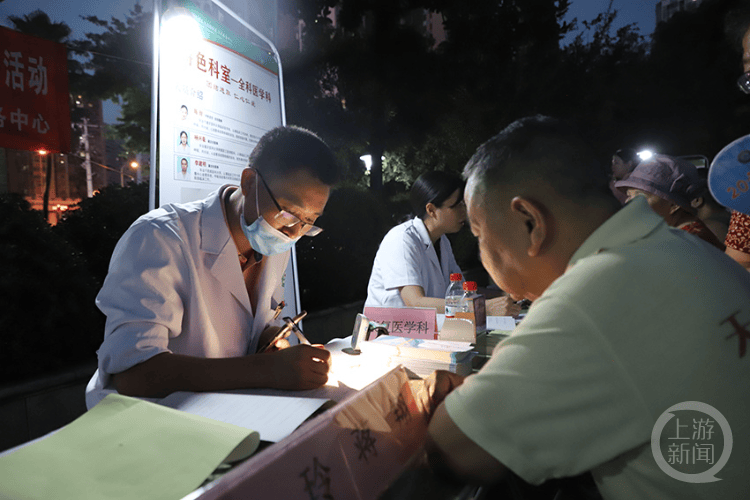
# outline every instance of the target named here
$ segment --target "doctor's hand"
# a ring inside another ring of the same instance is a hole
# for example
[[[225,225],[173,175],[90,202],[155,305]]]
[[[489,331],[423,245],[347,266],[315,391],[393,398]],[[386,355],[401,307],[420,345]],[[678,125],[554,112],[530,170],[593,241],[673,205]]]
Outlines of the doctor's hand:
[[[427,390],[430,402],[429,412],[431,416],[435,410],[450,392],[463,383],[465,377],[445,370],[437,370],[425,379],[425,387]]]
[[[486,300],[486,314],[489,316],[515,316],[521,313],[521,306],[515,303],[511,297],[505,296]]]
[[[267,352],[261,356],[268,356],[270,363],[270,381],[268,387],[289,390],[306,390],[319,387],[327,383],[330,366],[331,354],[323,346],[319,345],[296,345],[273,352]]]

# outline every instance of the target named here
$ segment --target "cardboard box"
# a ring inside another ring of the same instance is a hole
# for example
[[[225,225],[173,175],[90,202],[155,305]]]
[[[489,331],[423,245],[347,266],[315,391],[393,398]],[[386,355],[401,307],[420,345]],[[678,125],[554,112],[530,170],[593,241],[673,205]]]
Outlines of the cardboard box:
[[[469,312],[457,312],[454,318],[446,318],[439,333],[438,338],[442,340],[463,341],[475,343],[478,333],[482,333],[486,331],[486,304],[485,297],[481,295],[476,295],[469,303]]]

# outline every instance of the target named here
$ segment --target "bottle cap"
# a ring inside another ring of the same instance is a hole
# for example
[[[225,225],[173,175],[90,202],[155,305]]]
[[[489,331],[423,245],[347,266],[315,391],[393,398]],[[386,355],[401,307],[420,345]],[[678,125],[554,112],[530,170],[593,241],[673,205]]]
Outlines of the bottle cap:
[[[450,276],[450,281],[458,281],[462,280],[462,274],[460,273],[451,273]]]
[[[477,283],[473,281],[467,281],[463,283],[463,287],[464,291],[476,291],[477,289]]]

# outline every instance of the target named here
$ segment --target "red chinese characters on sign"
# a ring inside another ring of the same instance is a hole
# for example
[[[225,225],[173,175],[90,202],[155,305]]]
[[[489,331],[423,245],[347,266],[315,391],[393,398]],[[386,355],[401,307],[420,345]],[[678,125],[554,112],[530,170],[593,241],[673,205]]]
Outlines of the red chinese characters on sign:
[[[207,58],[203,53],[197,52],[195,59],[195,66],[197,70],[207,74],[216,80],[231,86],[233,83],[237,85],[240,91],[244,92],[247,96],[251,96],[256,97],[263,101],[272,102],[272,97],[271,92],[261,88],[241,78],[237,80],[231,77],[231,68],[222,64],[210,57]],[[220,85],[215,84],[209,79],[207,83],[208,88],[218,91],[227,95],[231,95],[230,89]],[[235,99],[240,99],[238,95],[234,93]],[[251,105],[256,106],[253,100]],[[245,102],[244,96],[241,101]],[[248,104],[252,101],[247,100]]]
[[[42,149],[54,152],[67,152],[70,148],[70,118],[68,88],[67,51],[64,45],[20,33],[4,27],[0,27],[0,109],[0,147],[37,151]]]

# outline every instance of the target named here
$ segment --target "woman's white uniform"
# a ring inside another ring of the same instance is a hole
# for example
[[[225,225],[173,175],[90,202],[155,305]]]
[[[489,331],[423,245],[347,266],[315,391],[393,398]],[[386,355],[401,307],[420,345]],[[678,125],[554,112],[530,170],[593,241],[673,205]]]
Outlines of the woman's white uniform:
[[[391,229],[386,235],[380,245],[376,255],[368,285],[368,295],[364,307],[373,306],[389,307],[406,306],[401,298],[399,288],[410,285],[421,286],[427,297],[444,298],[446,290],[450,282],[450,274],[462,272],[455,260],[449,240],[445,235],[440,237],[441,258],[439,262],[436,251],[430,240],[426,226],[420,218],[414,218]]]

